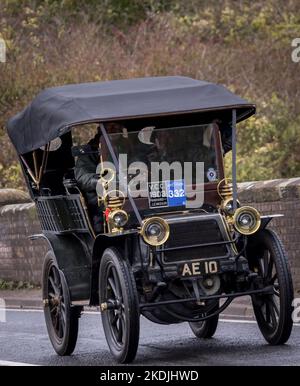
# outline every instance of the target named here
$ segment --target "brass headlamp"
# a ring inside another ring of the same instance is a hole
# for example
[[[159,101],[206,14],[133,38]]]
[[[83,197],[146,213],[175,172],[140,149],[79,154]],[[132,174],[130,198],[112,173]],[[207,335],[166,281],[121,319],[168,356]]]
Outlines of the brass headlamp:
[[[232,194],[232,183],[230,179],[225,178],[220,181],[217,187],[217,191],[222,200],[220,207],[221,211],[225,214],[226,218],[226,222],[229,226],[231,230],[235,229],[238,233],[245,235],[250,235],[256,232],[260,228],[261,222],[261,217],[259,213],[255,208],[248,206],[241,206],[239,201],[237,201],[237,207],[235,210],[234,206]]]
[[[159,217],[151,217],[143,221],[142,227],[140,233],[146,243],[152,246],[159,246],[165,243],[169,237],[170,232],[169,225],[163,218]]]
[[[253,234],[260,228],[261,222],[261,217],[259,213],[255,208],[248,206],[245,206],[238,208],[235,212],[233,216],[233,225],[235,229],[235,230],[244,235],[249,235]]]

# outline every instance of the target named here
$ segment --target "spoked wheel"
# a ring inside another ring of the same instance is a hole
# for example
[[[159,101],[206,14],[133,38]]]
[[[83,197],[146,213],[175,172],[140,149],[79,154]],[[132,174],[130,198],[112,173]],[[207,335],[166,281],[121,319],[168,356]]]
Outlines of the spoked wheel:
[[[254,239],[254,244],[252,247],[252,256],[256,256],[251,260],[254,265],[253,268],[262,279],[264,287],[271,287],[273,294],[259,295],[253,295],[252,300],[254,311],[258,325],[263,335],[267,342],[273,345],[283,344],[289,339],[293,325],[292,318],[293,284],[287,258],[281,242],[276,234],[272,230],[265,229],[258,232]]]
[[[108,345],[112,354],[119,363],[128,363],[134,360],[137,351],[139,339],[139,306],[137,292],[134,277],[127,262],[121,256],[118,250],[114,248],[109,248],[104,251],[100,265],[99,278],[100,288],[99,288],[103,327]]]
[[[71,306],[69,292],[64,275],[58,268],[56,264],[54,255],[52,251],[49,251],[46,255],[43,267],[43,288],[44,310],[44,314],[49,337],[54,349],[56,353],[62,356],[71,354],[74,350],[76,345],[78,333],[78,320],[82,307]]]
[[[206,320],[198,322],[189,322],[190,327],[194,334],[197,338],[203,338],[205,339],[212,338],[215,333],[217,329],[219,317],[219,314],[218,314]],[[211,313],[215,312],[219,307],[219,301],[218,304],[212,309]]]

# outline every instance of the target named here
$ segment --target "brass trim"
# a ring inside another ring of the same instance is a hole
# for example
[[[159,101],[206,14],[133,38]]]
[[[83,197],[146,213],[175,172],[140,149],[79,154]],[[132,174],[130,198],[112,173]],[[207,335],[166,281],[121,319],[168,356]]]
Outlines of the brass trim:
[[[230,216],[224,217],[222,214],[221,216],[222,222],[224,226],[225,230],[226,233],[229,241],[234,241],[232,237],[232,233],[230,228],[232,228],[232,216]],[[238,254],[238,250],[237,249],[235,243],[230,243],[230,246],[233,250],[235,254]]]
[[[218,183],[217,188],[217,192],[221,199],[233,198],[232,197],[233,190],[232,185],[232,180],[229,178],[224,178]],[[221,184],[224,183],[224,184],[222,187]]]
[[[110,209],[120,209],[124,206],[125,200],[125,195],[122,191],[118,190],[112,190],[106,192],[103,198],[103,202],[105,206],[106,207]]]
[[[233,216],[233,225],[235,229],[235,230],[244,235],[250,235],[255,233],[260,228],[261,222],[261,218],[260,214],[255,208],[248,206],[245,206],[238,208],[235,212]],[[256,222],[255,226],[250,230],[249,231],[245,230],[244,230],[239,226],[237,224],[237,219],[243,212],[248,213],[250,212],[250,214],[254,215]]]
[[[231,201],[233,201],[233,198],[231,197],[229,197],[223,200],[222,201],[220,205],[220,209],[227,215],[232,217],[235,214],[233,213],[228,213],[227,208],[226,210],[226,205]],[[241,206],[239,200],[237,200],[238,209]]]
[[[156,216],[154,217],[150,217],[143,221],[142,226],[140,233],[146,243],[152,246],[159,246],[163,244],[168,240],[170,233],[170,229],[169,225],[166,220],[160,217]],[[146,230],[149,225],[150,224],[155,222],[159,223],[163,226],[165,231],[165,235],[161,241],[157,242],[150,241],[146,234]]]
[[[117,209],[111,211],[108,216],[108,221],[109,231],[113,233],[122,231],[124,226],[125,225],[127,224],[129,217],[127,212],[121,209]],[[122,213],[125,215],[126,219],[126,223],[122,226],[119,227],[114,223],[113,218],[116,214],[117,213]]]
[[[84,196],[83,196],[81,192],[80,193],[80,200],[85,216],[88,226],[89,230],[91,233],[93,238],[95,239],[96,237],[96,235],[90,220],[87,207]]]
[[[43,299],[43,303],[44,307],[48,307],[49,305],[49,299]]]

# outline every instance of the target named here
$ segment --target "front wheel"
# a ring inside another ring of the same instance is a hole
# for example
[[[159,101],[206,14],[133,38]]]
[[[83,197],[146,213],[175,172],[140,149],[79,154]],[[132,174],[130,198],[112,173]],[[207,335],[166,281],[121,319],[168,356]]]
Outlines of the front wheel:
[[[255,315],[258,325],[266,341],[272,345],[284,344],[289,339],[293,325],[292,316],[293,309],[292,305],[293,299],[293,285],[287,257],[282,244],[276,233],[267,229],[258,232],[253,238],[253,242],[251,246],[251,259],[252,269],[257,272],[263,283],[263,287],[271,287],[273,294],[252,295],[252,302]]]
[[[49,251],[46,255],[44,261],[42,279],[44,307],[44,313],[48,335],[53,347],[57,354],[62,356],[69,355],[74,351],[76,345],[78,333],[78,321],[82,308],[79,306],[72,306],[71,304],[69,291],[64,274],[57,266],[53,252]]]
[[[206,320],[197,322],[189,322],[190,327],[195,336],[198,338],[208,339],[213,337],[217,329],[219,318],[219,314],[218,314]],[[216,312],[219,307],[219,302],[217,302],[217,304],[210,313]]]
[[[102,311],[102,319],[104,331],[108,345],[112,354],[119,363],[128,363],[134,360],[137,351],[139,340],[139,305],[137,291],[135,281],[129,265],[116,248],[107,248],[104,252],[101,260],[99,274],[99,285],[100,303]]]

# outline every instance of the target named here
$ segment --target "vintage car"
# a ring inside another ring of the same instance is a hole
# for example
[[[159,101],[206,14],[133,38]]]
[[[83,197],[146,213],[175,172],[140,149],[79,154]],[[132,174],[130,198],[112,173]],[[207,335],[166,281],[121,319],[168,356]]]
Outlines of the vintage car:
[[[164,324],[188,322],[196,338],[211,338],[217,329],[219,314],[237,297],[250,296],[258,325],[266,341],[273,345],[284,344],[288,339],[292,329],[292,313],[293,287],[287,258],[281,242],[275,232],[267,227],[273,216],[261,216],[255,208],[241,205],[237,198],[236,165],[236,123],[246,119],[255,113],[255,106],[235,95],[223,86],[180,76],[153,77],[69,85],[47,89],[40,93],[26,109],[8,121],[7,127],[9,136],[17,151],[22,169],[41,224],[42,234],[32,235],[32,239],[43,238],[50,248],[44,259],[42,279],[44,314],[50,340],[58,355],[70,355],[75,348],[78,332],[78,321],[85,305],[100,307],[105,335],[109,348],[116,361],[124,364],[134,360],[138,346],[141,314],[155,323]],[[96,215],[102,227],[95,229],[94,217],[87,201],[87,191],[81,188],[74,176],[78,159],[92,155],[96,156],[95,175],[98,179],[96,189],[98,200]],[[96,124],[99,132],[97,150],[92,150],[83,143],[74,143],[74,129],[82,131],[91,124]],[[162,163],[182,166],[198,164],[200,179],[189,173],[178,176],[177,171],[166,176],[157,172]],[[224,173],[224,154],[232,150],[232,181]],[[120,165],[120,157],[125,155],[140,173]],[[123,129],[113,133],[107,129],[112,122]],[[131,183],[138,175],[142,178],[135,184]]]

